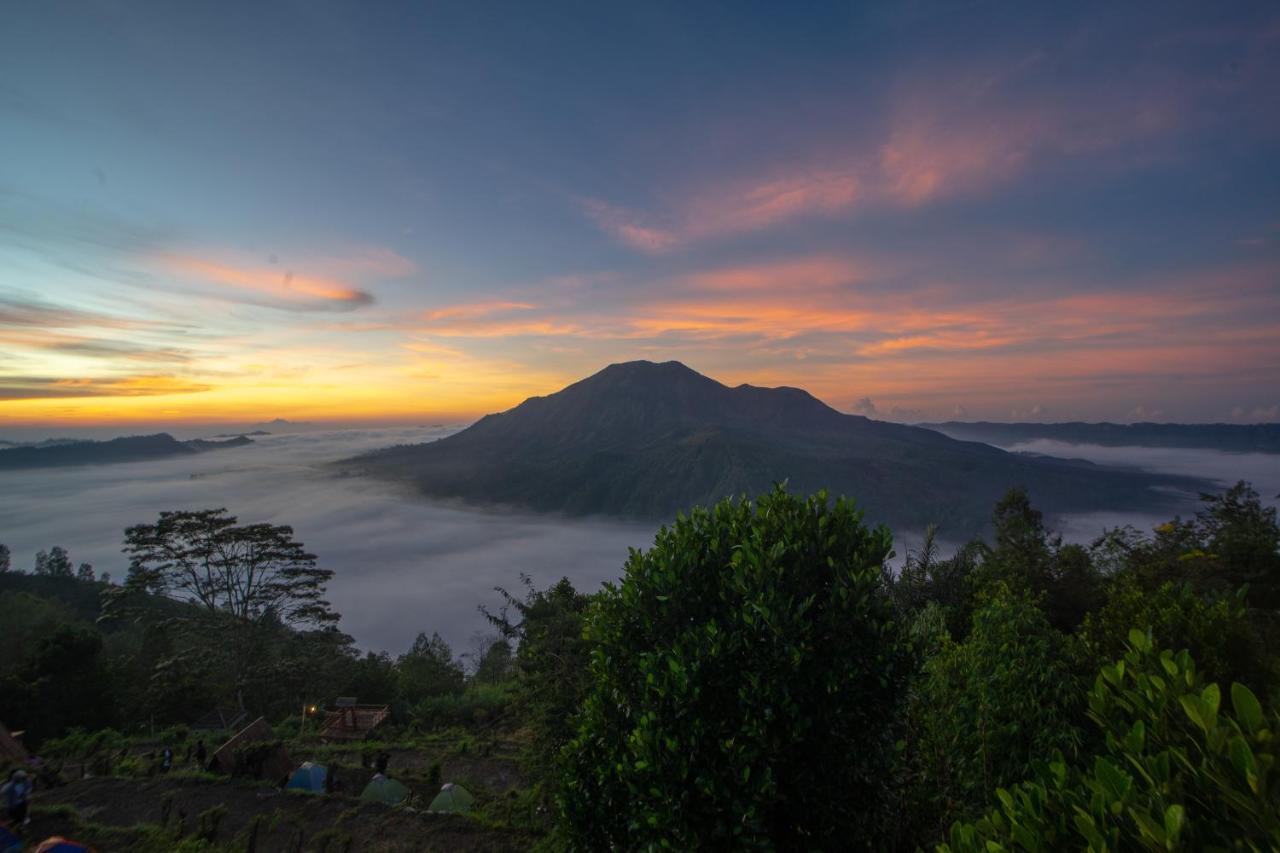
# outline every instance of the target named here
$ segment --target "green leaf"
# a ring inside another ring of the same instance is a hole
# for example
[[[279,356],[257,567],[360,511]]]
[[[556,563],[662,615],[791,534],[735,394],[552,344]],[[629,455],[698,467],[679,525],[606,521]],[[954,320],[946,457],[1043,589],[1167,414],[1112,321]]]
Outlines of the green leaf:
[[[1255,759],[1251,749],[1243,737],[1236,736],[1232,738],[1229,744],[1229,749],[1233,767],[1237,770],[1254,793],[1259,793],[1259,782]]]
[[[1252,734],[1262,728],[1263,722],[1263,713],[1259,701],[1249,688],[1237,682],[1232,684],[1231,689],[1232,704],[1236,715],[1244,724],[1247,730]]]
[[[1185,823],[1185,811],[1182,805],[1177,804],[1173,804],[1166,809],[1164,817],[1165,831],[1169,845],[1175,844],[1182,830]]]
[[[1216,717],[1220,704],[1220,691],[1216,683],[1212,683],[1205,687],[1201,694],[1202,701],[1207,709],[1206,714],[1207,717]]]
[[[1200,699],[1194,695],[1186,694],[1180,697],[1180,702],[1187,716],[1198,726],[1207,732],[1208,728],[1201,707]]]

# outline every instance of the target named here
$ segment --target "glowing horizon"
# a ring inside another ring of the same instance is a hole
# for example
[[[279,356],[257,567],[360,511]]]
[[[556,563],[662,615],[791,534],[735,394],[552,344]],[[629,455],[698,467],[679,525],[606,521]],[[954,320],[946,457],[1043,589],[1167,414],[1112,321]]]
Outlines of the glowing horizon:
[[[1245,422],[1280,420],[1280,118],[1280,14],[1265,2],[1213,9],[1013,8],[989,14],[940,2],[907,9],[818,5],[748,8],[731,18],[679,5],[593,11],[550,5],[527,17],[405,6],[374,18],[343,7],[193,9],[146,3],[67,16],[44,3],[15,9],[0,38],[0,360],[0,438],[6,428],[251,423],[279,418],[340,423],[463,422],[560,388],[619,360],[678,360],[724,384],[796,385],[838,409],[897,420],[1151,420]]]

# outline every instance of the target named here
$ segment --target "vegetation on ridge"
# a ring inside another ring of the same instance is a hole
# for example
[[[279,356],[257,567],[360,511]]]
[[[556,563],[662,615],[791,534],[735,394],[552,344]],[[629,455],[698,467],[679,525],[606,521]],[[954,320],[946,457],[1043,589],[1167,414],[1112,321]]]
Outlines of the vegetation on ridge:
[[[132,779],[155,773],[155,745],[176,740],[185,730],[154,731],[237,700],[272,720],[286,743],[361,779],[351,756],[392,749],[427,788],[442,779],[415,755],[439,754],[479,782],[478,824],[552,849],[661,848],[971,850],[1274,848],[1280,841],[1275,735],[1280,687],[1280,524],[1248,484],[1241,483],[1150,532],[1111,530],[1086,547],[1061,542],[1022,490],[1007,493],[994,508],[991,539],[972,541],[944,559],[927,539],[895,574],[884,567],[891,540],[884,528],[869,528],[852,502],[773,490],[754,500],[725,501],[677,518],[646,551],[632,551],[619,583],[586,595],[566,582],[502,595],[487,611],[496,631],[463,660],[426,630],[404,655],[364,654],[332,626],[295,620],[273,596],[236,604],[216,595],[201,605],[160,595],[162,566],[146,548],[178,519],[232,540],[251,529],[273,537],[303,571],[312,559],[283,529],[243,525],[216,512],[168,516],[129,530],[135,568],[123,584],[76,578],[65,551],[47,553],[35,573],[0,571],[0,617],[11,630],[10,655],[0,661],[0,716],[58,767]],[[390,704],[393,718],[380,743],[355,748],[320,745],[298,709],[341,694]],[[228,619],[251,632],[256,653],[244,668],[229,650]],[[66,795],[89,803],[100,788],[75,782]],[[205,553],[199,536],[166,553]],[[302,600],[322,603],[323,572]],[[242,849],[229,835],[208,849]]]

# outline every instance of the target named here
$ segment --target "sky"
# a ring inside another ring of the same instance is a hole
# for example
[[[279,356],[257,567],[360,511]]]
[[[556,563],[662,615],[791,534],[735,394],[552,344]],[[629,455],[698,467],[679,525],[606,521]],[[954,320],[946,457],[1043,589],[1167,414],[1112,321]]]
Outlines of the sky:
[[[620,359],[679,360],[723,382],[802,386],[839,409],[889,419],[1280,421],[1280,8],[1273,3],[594,3],[46,2],[8,4],[0,28],[0,429],[299,420],[409,424],[469,419],[554,390]]]

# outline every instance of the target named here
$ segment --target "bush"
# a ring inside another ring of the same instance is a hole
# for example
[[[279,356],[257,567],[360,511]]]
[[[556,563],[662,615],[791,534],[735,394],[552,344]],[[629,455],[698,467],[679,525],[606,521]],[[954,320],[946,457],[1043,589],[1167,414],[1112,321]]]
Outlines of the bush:
[[[506,712],[512,705],[514,688],[508,684],[495,685],[472,683],[460,694],[445,694],[424,699],[413,709],[412,717],[416,726],[421,730],[426,731],[457,726],[474,726],[491,722]]]
[[[912,821],[918,832],[933,822],[935,832],[960,815],[980,813],[998,787],[1010,785],[1026,777],[1034,761],[1050,758],[1057,749],[1073,753],[1082,740],[1076,725],[1084,710],[1080,687],[1072,671],[1066,637],[1052,627],[1034,599],[1024,593],[1014,593],[1000,582],[975,613],[967,640],[958,644],[945,640],[940,650],[925,662],[909,711],[914,776],[911,787]]]
[[[868,529],[851,501],[789,496],[781,487],[755,501],[724,501],[709,510],[699,508],[659,532],[652,550],[631,553],[621,586],[607,585],[590,617],[592,685],[583,707],[579,732],[564,752],[567,772],[560,799],[565,830],[572,844],[588,849],[670,846],[683,849],[771,847],[848,848],[851,843],[877,847],[894,744],[893,727],[906,666],[880,570],[892,542],[885,528]]]
[[[1128,632],[1133,625],[1149,626],[1157,646],[1187,648],[1206,680],[1227,683],[1241,681],[1266,694],[1276,685],[1275,659],[1248,618],[1242,589],[1233,594],[1196,592],[1190,584],[1165,583],[1155,590],[1145,588],[1133,574],[1123,574],[1110,581],[1105,607],[1087,618],[1081,632],[1081,638],[1095,668],[1124,654]]]
[[[939,851],[1040,850],[1062,849],[1121,850],[1217,849],[1280,850],[1280,778],[1275,737],[1280,721],[1274,711],[1264,712],[1253,692],[1238,682],[1230,688],[1231,712],[1224,707],[1217,683],[1203,684],[1188,652],[1157,651],[1149,634],[1134,630],[1124,658],[1102,669],[1088,698],[1089,716],[1105,734],[1106,750],[1085,768],[1071,769],[1061,757],[1039,765],[1031,780],[997,794],[1000,806],[978,822],[955,825]]]

